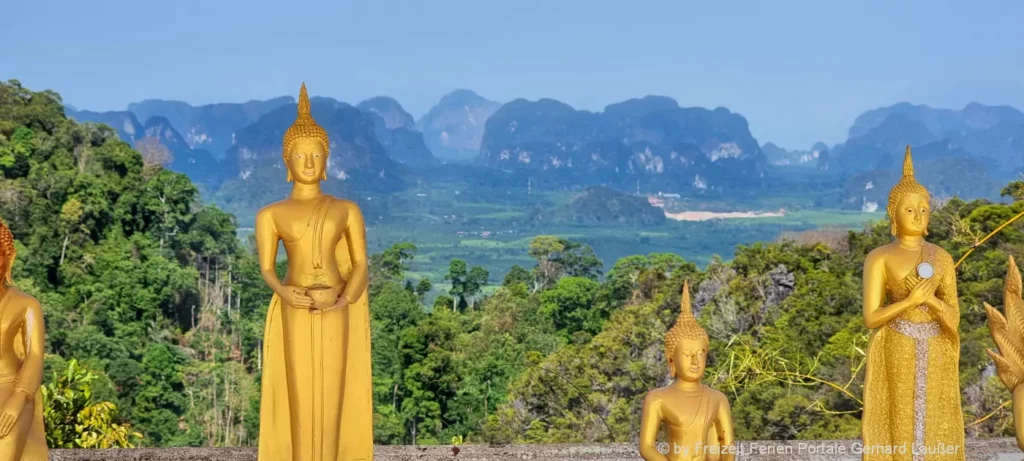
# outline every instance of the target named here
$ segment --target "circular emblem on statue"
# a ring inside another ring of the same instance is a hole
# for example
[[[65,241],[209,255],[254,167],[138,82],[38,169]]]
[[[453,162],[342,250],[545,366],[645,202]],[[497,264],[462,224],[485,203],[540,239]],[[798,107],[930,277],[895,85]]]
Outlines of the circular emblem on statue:
[[[927,279],[931,278],[934,274],[934,268],[929,262],[923,262],[917,266],[917,274],[923,279]]]

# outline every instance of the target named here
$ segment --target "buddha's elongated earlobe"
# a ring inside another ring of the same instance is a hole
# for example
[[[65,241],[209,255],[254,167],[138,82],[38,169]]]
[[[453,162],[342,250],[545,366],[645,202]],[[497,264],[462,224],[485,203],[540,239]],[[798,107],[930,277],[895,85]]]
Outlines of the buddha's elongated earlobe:
[[[325,169],[321,176],[321,180],[327,180],[327,174]]]

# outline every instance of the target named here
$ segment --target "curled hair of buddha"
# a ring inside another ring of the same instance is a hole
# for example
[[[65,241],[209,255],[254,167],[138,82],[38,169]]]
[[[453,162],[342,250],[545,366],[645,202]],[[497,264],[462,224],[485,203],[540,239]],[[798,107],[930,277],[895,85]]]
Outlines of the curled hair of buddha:
[[[6,284],[12,284],[12,270],[16,254],[16,250],[14,244],[14,237],[7,225],[0,218],[0,251],[2,251],[5,258],[3,262],[4,266],[3,271],[3,279]]]
[[[311,139],[319,142],[327,153],[329,146],[329,139],[327,133],[313,118],[311,112],[311,108],[305,84],[302,83],[298,100],[297,109],[297,117],[294,123],[285,131],[282,143],[283,148],[282,153],[284,159],[287,163],[292,148],[298,140],[307,139]]]
[[[911,147],[908,145],[906,149],[901,180],[891,189],[888,200],[887,211],[891,224],[891,231],[892,235],[896,235],[898,231],[895,220],[896,208],[900,199],[905,195],[914,194],[922,194],[928,196],[929,192],[924,186],[917,182],[914,176],[914,171],[911,154]]]
[[[684,282],[681,301],[681,311],[674,324],[666,335],[665,346],[666,358],[671,360],[674,355],[675,350],[682,340],[698,340],[707,343],[709,340],[707,333],[699,324],[693,315],[691,303],[690,292],[688,282]]]

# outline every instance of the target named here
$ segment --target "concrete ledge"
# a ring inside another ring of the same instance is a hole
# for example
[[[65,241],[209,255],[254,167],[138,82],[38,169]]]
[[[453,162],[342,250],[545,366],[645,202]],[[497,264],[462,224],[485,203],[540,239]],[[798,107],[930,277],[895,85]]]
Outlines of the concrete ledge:
[[[574,460],[636,461],[641,459],[634,443],[611,444],[480,445],[461,445],[456,455],[452,446],[375,446],[375,461],[475,461]],[[145,449],[74,450],[51,450],[50,461],[256,461],[256,448],[151,448]],[[814,440],[810,441],[742,441],[737,444],[737,459],[757,461],[860,461],[863,448],[854,440]],[[992,439],[968,439],[966,449],[968,461],[1023,461],[1024,457],[1013,438],[996,438]]]

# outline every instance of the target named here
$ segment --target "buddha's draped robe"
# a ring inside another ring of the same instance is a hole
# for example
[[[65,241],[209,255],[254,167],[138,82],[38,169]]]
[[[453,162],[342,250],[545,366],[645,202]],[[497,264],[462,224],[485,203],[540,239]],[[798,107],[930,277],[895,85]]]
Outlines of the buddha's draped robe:
[[[925,243],[917,263],[928,261],[935,269],[933,276],[943,277],[935,295],[947,305],[941,312],[930,312],[927,306],[912,307],[873,332],[869,342],[862,422],[862,433],[864,448],[862,459],[866,461],[919,461],[964,460],[964,425],[961,407],[958,366],[960,344],[957,329],[959,313],[955,282],[955,268],[951,257],[933,244]],[[897,280],[887,276],[885,289],[890,303],[905,299],[921,279],[916,270]]]
[[[295,308],[283,305],[278,295],[273,296],[268,309],[264,335],[259,446],[259,461],[300,461],[371,460],[373,456],[371,363],[368,295],[365,288],[348,306],[337,311],[312,314],[304,309],[287,312],[291,321],[304,322],[302,330],[310,333],[287,338],[287,332],[300,329],[284,327],[285,317],[282,310]],[[343,236],[336,250],[340,274],[348,281],[353,269],[347,242]],[[325,434],[323,418],[339,413],[340,424],[335,432]],[[285,341],[296,350],[301,363],[286,364]],[[330,373],[332,366],[325,366],[324,361],[341,363],[342,376],[323,376],[322,370]],[[318,232],[312,232],[313,238],[321,238]],[[325,455],[336,451],[336,458]]]

